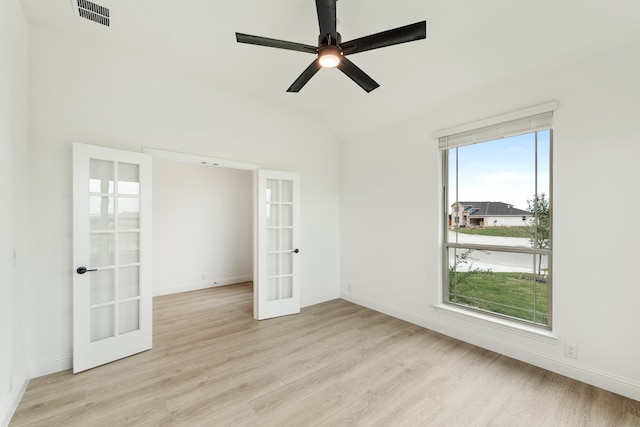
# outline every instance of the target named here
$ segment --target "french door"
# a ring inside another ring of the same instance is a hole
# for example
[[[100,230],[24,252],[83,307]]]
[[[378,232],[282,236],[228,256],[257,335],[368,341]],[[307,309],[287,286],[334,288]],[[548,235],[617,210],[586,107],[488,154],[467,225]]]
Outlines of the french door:
[[[76,373],[152,348],[151,229],[151,155],[82,144],[73,144],[73,258],[74,262],[73,287],[73,372]]]
[[[257,260],[254,289],[254,317],[259,320],[292,314],[300,313],[300,251],[299,246],[300,214],[300,183],[299,174],[289,172],[258,170],[257,175],[258,203],[257,212],[258,228]]]

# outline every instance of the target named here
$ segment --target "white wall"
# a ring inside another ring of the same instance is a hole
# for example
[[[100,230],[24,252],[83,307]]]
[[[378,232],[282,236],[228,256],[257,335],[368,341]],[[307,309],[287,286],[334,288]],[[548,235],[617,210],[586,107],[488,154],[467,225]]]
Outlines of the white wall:
[[[502,226],[509,227],[521,227],[530,225],[531,217],[529,216],[525,216],[525,220],[523,222],[522,216],[509,217],[503,216],[496,216],[494,217],[490,216],[485,218],[485,227],[491,227],[495,226],[498,227]]]
[[[308,305],[339,297],[339,149],[336,139],[319,124],[306,116],[223,89],[225,82],[206,81],[172,68],[171,64],[145,62],[124,52],[109,50],[32,25],[30,29],[30,225],[29,242],[31,247],[30,260],[39,266],[30,271],[29,316],[34,327],[31,335],[33,374],[37,376],[69,367],[72,341],[71,300],[73,266],[71,256],[71,145],[73,141],[141,152],[144,147],[182,152],[259,164],[264,168],[301,172],[302,305]]]
[[[27,158],[28,148],[28,24],[18,0],[0,1],[0,283],[0,426],[6,425],[26,387],[29,377],[27,342],[27,328],[25,312],[26,302],[26,284],[27,246],[25,237],[28,225],[26,221],[28,190]]]
[[[253,175],[251,171],[153,159],[153,293],[157,295],[250,281],[253,277]]]
[[[586,206],[614,219],[617,206],[623,199],[634,213],[640,211],[637,170],[640,157],[638,122],[640,109],[640,56],[635,54],[637,41],[610,51],[594,54],[591,58],[541,73],[519,77],[495,87],[469,94],[382,132],[376,132],[344,145],[341,158],[341,280],[343,297],[493,350],[640,400],[640,342],[637,338],[637,329],[640,324],[638,262],[640,258],[640,228],[616,229],[614,220],[608,225],[593,221],[593,214],[581,214],[575,208]],[[540,338],[445,313],[434,308],[440,301],[440,220],[439,155],[436,142],[432,136],[435,131],[550,101],[558,99],[560,107],[554,118],[554,269],[553,332],[560,340]],[[565,341],[578,345],[578,360],[568,359],[563,354]]]

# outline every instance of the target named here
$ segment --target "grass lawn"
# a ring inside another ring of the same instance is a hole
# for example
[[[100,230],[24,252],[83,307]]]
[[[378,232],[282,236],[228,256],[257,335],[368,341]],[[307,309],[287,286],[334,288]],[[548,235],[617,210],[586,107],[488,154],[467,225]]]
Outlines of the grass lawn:
[[[450,272],[450,301],[481,309],[543,324],[548,324],[548,287],[546,283],[540,282],[535,282],[535,316],[534,312],[534,282],[531,275],[523,275],[523,273],[481,272],[465,272],[461,271],[456,273]]]
[[[452,230],[459,233],[468,234],[485,235],[489,236],[512,237],[531,238],[534,230],[530,227],[489,227],[487,228],[460,228]]]

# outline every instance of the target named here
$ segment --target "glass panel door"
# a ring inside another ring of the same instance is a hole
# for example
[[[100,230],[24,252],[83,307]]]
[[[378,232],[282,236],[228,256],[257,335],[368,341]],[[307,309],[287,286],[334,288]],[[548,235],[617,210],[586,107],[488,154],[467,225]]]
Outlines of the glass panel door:
[[[151,348],[151,281],[150,277],[151,189],[151,159],[149,155],[74,143],[74,262],[77,268],[74,277],[74,373]]]
[[[255,318],[262,319],[290,314],[299,312],[299,264],[300,251],[298,246],[299,218],[299,175],[294,173],[260,170],[258,174],[259,197],[258,204],[259,227],[258,234],[258,270],[255,297]]]

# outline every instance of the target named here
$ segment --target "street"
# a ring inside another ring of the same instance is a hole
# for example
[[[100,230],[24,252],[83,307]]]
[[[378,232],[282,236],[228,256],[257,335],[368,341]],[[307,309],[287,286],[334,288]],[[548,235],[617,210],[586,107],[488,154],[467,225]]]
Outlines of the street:
[[[495,272],[527,272],[532,273],[537,266],[534,256],[530,254],[515,253],[502,251],[485,251],[473,250],[470,255],[469,262],[458,266],[458,270],[466,270],[470,268],[489,269]],[[488,236],[458,233],[449,230],[448,233],[449,242],[516,247],[526,248],[530,247],[530,242],[528,238],[520,238]],[[548,268],[548,261],[546,256],[543,256],[541,268]],[[450,265],[453,264],[453,256],[450,259]],[[453,249],[449,251],[452,253]]]

